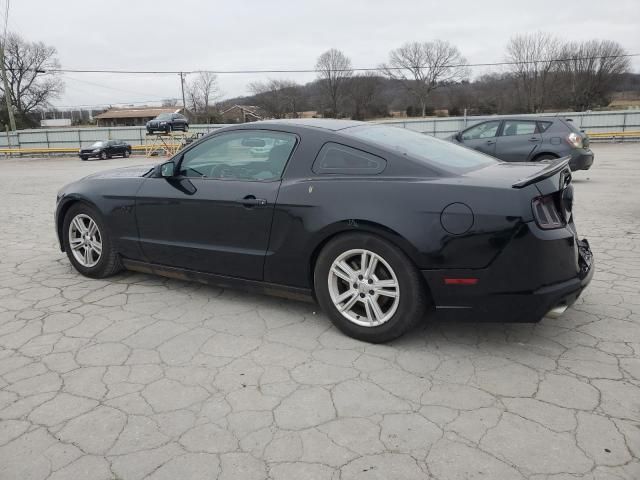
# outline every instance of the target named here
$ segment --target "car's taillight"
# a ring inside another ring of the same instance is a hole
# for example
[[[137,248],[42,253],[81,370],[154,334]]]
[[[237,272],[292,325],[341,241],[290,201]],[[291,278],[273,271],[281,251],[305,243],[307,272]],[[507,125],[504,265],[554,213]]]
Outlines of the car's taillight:
[[[583,140],[582,136],[574,132],[572,132],[567,135],[566,140],[568,144],[574,148],[583,148]]]
[[[554,194],[533,198],[532,205],[533,212],[536,222],[541,229],[553,229],[563,227],[565,223],[556,200],[556,194]]]

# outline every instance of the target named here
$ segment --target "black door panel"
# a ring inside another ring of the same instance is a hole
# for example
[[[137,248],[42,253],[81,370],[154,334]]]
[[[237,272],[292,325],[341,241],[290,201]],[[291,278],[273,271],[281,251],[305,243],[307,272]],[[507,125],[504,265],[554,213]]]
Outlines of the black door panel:
[[[142,249],[149,262],[250,279],[262,279],[264,257],[268,247],[273,210],[280,182],[256,182],[191,178],[166,179],[162,178],[150,178],[145,181],[138,194],[136,210]],[[251,197],[262,201],[252,202],[245,199]]]

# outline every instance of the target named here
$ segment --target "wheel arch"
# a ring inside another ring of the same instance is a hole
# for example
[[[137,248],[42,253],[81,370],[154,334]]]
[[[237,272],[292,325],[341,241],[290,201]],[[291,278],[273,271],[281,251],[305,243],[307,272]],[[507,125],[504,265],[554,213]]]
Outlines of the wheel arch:
[[[320,253],[328,243],[339,236],[351,233],[362,233],[375,235],[384,239],[393,245],[406,255],[413,264],[418,268],[418,260],[419,254],[416,248],[399,233],[390,228],[378,223],[366,220],[351,219],[346,221],[337,222],[326,227],[319,233],[313,246],[308,265],[309,273],[309,282],[312,292],[314,292],[314,272],[317,260]]]
[[[97,209],[97,206],[92,202],[86,198],[74,195],[69,197],[64,200],[58,208],[56,218],[56,230],[61,251],[65,252],[64,245],[63,236],[63,232],[64,220],[66,216],[69,209],[75,204],[82,203],[92,208]]]
[[[560,156],[553,152],[543,151],[544,152],[539,152],[534,155],[532,159],[532,161],[536,161],[540,158],[544,156],[551,156],[555,158],[560,158]]]

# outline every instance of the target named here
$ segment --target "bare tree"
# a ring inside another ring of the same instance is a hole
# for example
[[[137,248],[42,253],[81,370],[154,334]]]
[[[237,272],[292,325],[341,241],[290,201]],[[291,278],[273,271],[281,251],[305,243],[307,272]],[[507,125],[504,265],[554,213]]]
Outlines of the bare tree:
[[[265,82],[256,82],[249,85],[249,88],[255,96],[257,105],[261,107],[268,115],[274,118],[284,118],[288,116],[297,117],[301,101],[300,86],[293,81],[284,79],[270,79]]]
[[[358,120],[364,120],[367,116],[371,107],[377,99],[380,88],[381,77],[372,72],[366,72],[366,73],[352,77],[349,86],[349,95],[353,103],[353,119]]]
[[[167,98],[162,100],[161,105],[163,107],[174,107],[178,105],[178,99],[176,98]]]
[[[216,101],[220,96],[220,92],[217,81],[217,76],[209,72],[202,71],[197,73],[197,77],[188,83],[186,90],[187,97],[190,111],[201,121],[205,121],[207,123],[211,123],[211,119],[216,114],[214,106]]]
[[[467,62],[457,47],[445,41],[436,40],[432,42],[416,42],[408,43],[390,52],[388,63],[381,66],[381,71],[390,79],[400,80],[408,91],[413,95],[420,105],[423,117],[425,116],[428,97],[433,90],[444,84],[457,82],[467,77],[467,68],[460,66]]]
[[[558,67],[561,85],[569,94],[569,105],[576,110],[584,110],[592,108],[596,104],[608,104],[613,81],[621,75],[628,72],[630,68],[629,58],[625,56],[627,52],[618,42],[606,40],[593,40],[584,42],[571,42],[564,45],[560,53],[561,60]]]
[[[55,56],[57,52],[55,48],[48,46],[41,42],[28,42],[16,34],[9,34],[6,39],[4,55],[4,59],[9,87],[9,95],[19,118],[24,123],[28,115],[36,111],[47,107],[52,99],[57,98],[64,91],[64,85],[58,74],[49,70],[59,68],[59,63]],[[0,82],[0,91],[5,95],[4,86]]]
[[[507,46],[507,61],[515,63],[509,66],[516,83],[516,88],[525,111],[533,113],[543,111],[548,97],[553,78],[553,73],[557,66],[556,60],[560,50],[560,43],[558,39],[548,33],[539,32],[531,34],[513,36]]]
[[[337,118],[339,111],[339,104],[346,92],[348,82],[353,73],[351,62],[349,58],[344,55],[344,53],[336,49],[331,49],[321,54],[318,59],[315,67],[318,72],[318,77],[324,93],[329,99],[331,108],[332,116]]]

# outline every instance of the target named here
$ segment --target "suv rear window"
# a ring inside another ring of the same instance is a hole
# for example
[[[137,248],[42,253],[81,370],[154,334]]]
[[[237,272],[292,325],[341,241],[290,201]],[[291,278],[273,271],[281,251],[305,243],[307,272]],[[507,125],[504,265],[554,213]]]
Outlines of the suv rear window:
[[[380,125],[367,125],[343,129],[339,133],[361,140],[365,141],[433,167],[439,168],[450,172],[459,174],[478,169],[499,162],[489,156],[467,148],[417,132],[403,128]]]

